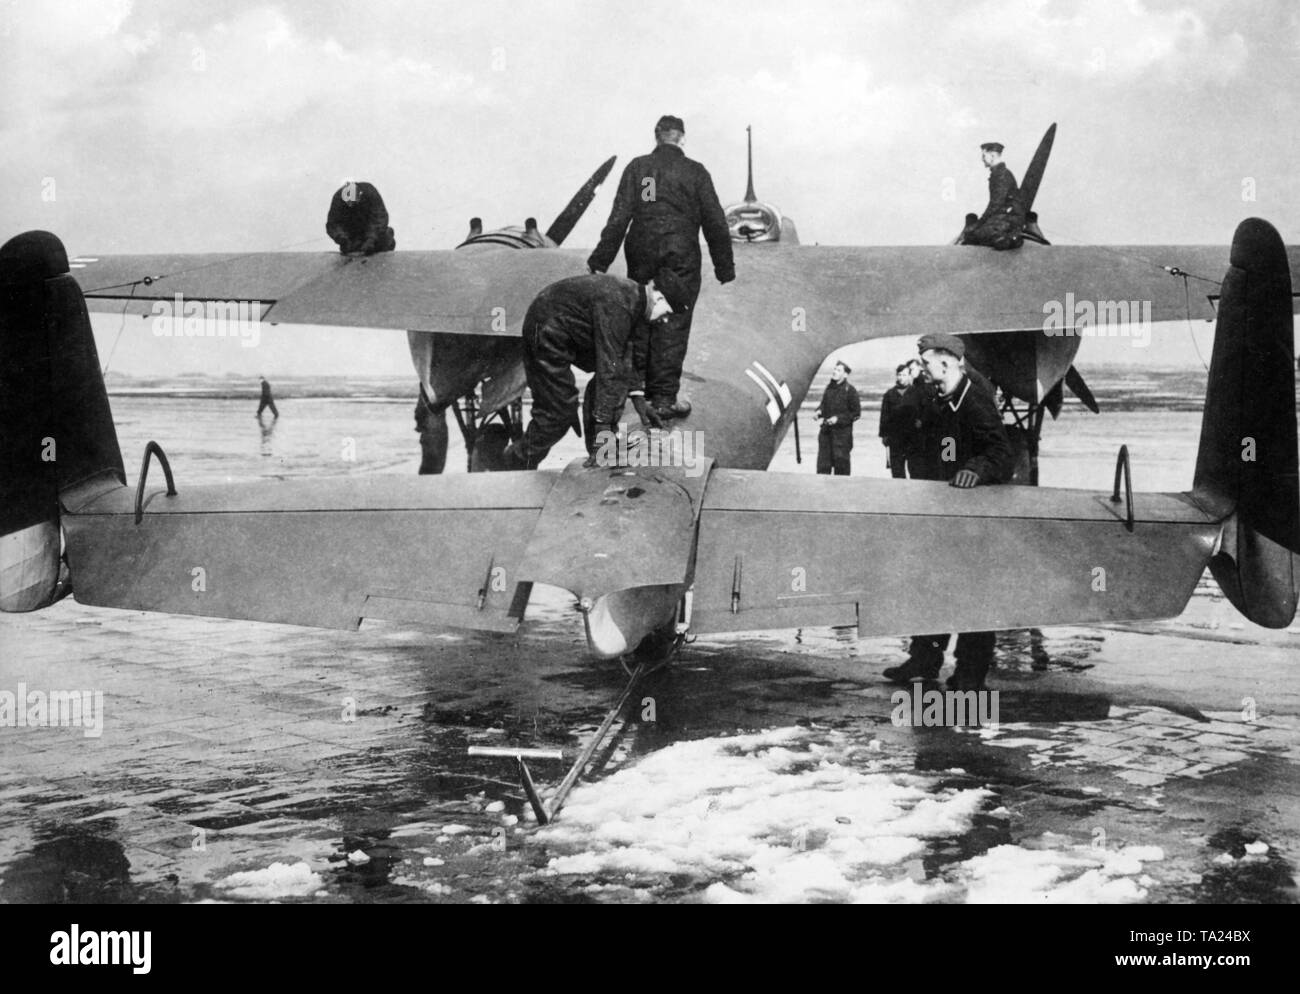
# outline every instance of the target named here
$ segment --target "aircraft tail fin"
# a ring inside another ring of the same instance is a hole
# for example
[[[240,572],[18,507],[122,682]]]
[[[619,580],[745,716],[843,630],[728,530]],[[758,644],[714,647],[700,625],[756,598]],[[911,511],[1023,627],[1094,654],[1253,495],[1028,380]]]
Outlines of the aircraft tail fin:
[[[1231,250],[1230,267],[1222,285],[1192,498],[1225,517],[1219,544],[1209,568],[1233,606],[1251,621],[1270,628],[1287,627],[1296,614],[1298,558],[1300,554],[1300,481],[1298,477],[1294,332],[1290,272],[1284,245],[1276,230],[1264,220],[1250,218],[1238,225]]]
[[[0,425],[0,463],[5,469],[0,481],[0,611],[30,611],[46,606],[68,592],[60,561],[60,501],[73,490],[126,484],[122,460],[84,298],[70,272],[66,252],[58,238],[48,232],[34,231],[16,236],[0,247]]]

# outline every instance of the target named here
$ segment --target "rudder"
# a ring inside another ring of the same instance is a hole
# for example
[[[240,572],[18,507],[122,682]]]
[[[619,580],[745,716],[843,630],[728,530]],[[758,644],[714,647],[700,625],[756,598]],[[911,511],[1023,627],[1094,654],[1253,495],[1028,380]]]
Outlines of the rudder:
[[[1287,627],[1295,616],[1298,598],[1295,554],[1300,554],[1300,481],[1297,466],[1294,339],[1290,270],[1283,241],[1270,223],[1253,217],[1239,224],[1233,241],[1230,267],[1223,281],[1192,496],[1204,506],[1226,517],[1210,570],[1230,601],[1251,621],[1269,628]]]
[[[0,422],[4,427],[0,443],[0,463],[5,470],[0,482],[0,611],[27,611],[46,606],[67,592],[66,578],[60,579],[60,497],[76,487],[125,485],[124,470],[84,298],[70,272],[66,253],[57,236],[35,230],[12,238],[0,248]]]

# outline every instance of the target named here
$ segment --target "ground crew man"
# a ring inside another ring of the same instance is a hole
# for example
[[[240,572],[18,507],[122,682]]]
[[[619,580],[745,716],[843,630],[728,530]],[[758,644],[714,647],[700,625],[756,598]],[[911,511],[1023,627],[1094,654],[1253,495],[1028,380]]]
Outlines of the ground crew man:
[[[327,235],[337,243],[342,254],[369,254],[395,250],[395,238],[384,203],[377,189],[371,183],[348,181],[334,194],[329,210],[326,227]]]
[[[905,400],[914,376],[913,362],[907,362],[896,367],[896,382],[882,397],[878,435],[887,451],[888,465],[894,478],[905,478],[907,461],[917,433],[911,411]]]
[[[260,418],[264,410],[269,408],[274,418],[278,418],[278,410],[274,402],[270,384],[263,376],[260,380],[261,391],[260,402],[255,416]]]
[[[685,417],[691,409],[687,401],[678,399],[682,366],[686,355],[694,304],[701,286],[700,230],[704,233],[718,281],[724,284],[735,279],[732,244],[725,215],[706,167],[684,155],[684,124],[680,118],[664,115],[655,126],[656,147],[650,154],[634,158],[624,170],[609,218],[587,263],[592,273],[605,273],[623,242],[628,277],[643,285],[665,269],[674,273],[687,289],[687,298],[673,308],[674,316],[654,329],[647,358],[646,391],[651,406],[663,417]]]
[[[1015,454],[991,393],[977,386],[964,367],[964,343],[954,335],[924,335],[919,342],[922,363],[938,394],[923,417],[922,442],[926,479],[947,479],[951,486],[964,489],[1009,481],[1015,466]],[[955,650],[956,670],[946,683],[950,690],[984,690],[984,680],[993,659],[995,632],[959,633]],[[902,684],[917,679],[936,679],[943,662],[949,634],[914,636],[905,663],[882,672],[886,679]]]
[[[989,246],[997,250],[1017,249],[1022,245],[1026,218],[1015,177],[1001,160],[1004,145],[996,142],[981,144],[982,159],[989,172],[989,202],[983,214],[977,218],[972,214],[967,215],[967,224],[959,240],[960,244]]]
[[[616,430],[629,395],[644,425],[662,428],[662,421],[646,402],[643,386],[645,347],[651,333],[650,324],[672,313],[673,302],[651,282],[644,286],[628,279],[600,274],[565,278],[543,289],[530,305],[523,323],[524,365],[532,400],[532,417],[522,438],[511,442],[502,455],[503,470],[535,469],[571,427],[577,431],[578,394],[572,366],[594,374],[588,387],[583,426],[588,452],[594,452],[600,430]]]
[[[820,424],[817,464],[817,474],[850,475],[854,423],[860,416],[860,401],[856,390],[846,379],[851,370],[844,361],[837,361],[833,367],[830,380],[813,417]]]

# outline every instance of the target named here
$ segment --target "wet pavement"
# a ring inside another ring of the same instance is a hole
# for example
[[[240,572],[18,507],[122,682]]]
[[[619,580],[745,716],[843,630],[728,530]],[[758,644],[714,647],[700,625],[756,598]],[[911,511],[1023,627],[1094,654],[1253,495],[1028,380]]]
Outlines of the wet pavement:
[[[0,617],[0,691],[101,691],[103,727],[0,727],[0,900],[96,902],[270,900],[323,902],[734,901],[872,901],[1295,902],[1300,854],[1300,697],[1293,671],[1300,631],[1269,632],[1238,624],[1207,581],[1180,621],[1119,631],[1076,628],[1002,634],[990,687],[1000,693],[997,727],[904,727],[893,722],[895,690],[878,673],[899,658],[903,642],[829,629],[695,640],[671,668],[644,679],[616,736],[553,825],[538,829],[508,760],[467,756],[468,746],[561,747],[575,756],[626,683],[621,667],[583,660],[579,622],[564,594],[544,598],[525,633],[510,637],[459,635],[375,623],[353,634],[88,608],[67,600],[40,614]],[[531,763],[544,795],[562,779],[564,763]]]

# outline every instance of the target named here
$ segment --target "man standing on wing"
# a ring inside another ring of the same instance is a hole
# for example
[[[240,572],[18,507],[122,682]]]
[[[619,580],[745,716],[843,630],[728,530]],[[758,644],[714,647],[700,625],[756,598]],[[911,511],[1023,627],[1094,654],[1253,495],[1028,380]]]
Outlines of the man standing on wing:
[[[663,116],[655,127],[656,146],[650,154],[634,158],[624,170],[606,226],[587,263],[592,273],[605,273],[623,243],[628,277],[643,285],[666,268],[686,286],[686,298],[673,307],[674,316],[655,328],[650,340],[646,371],[646,392],[650,404],[662,418],[688,416],[691,405],[678,397],[683,363],[686,355],[694,305],[701,286],[702,257],[698,240],[702,228],[719,282],[725,284],[735,279],[733,250],[725,214],[706,168],[683,154],[684,122],[676,116]]]

